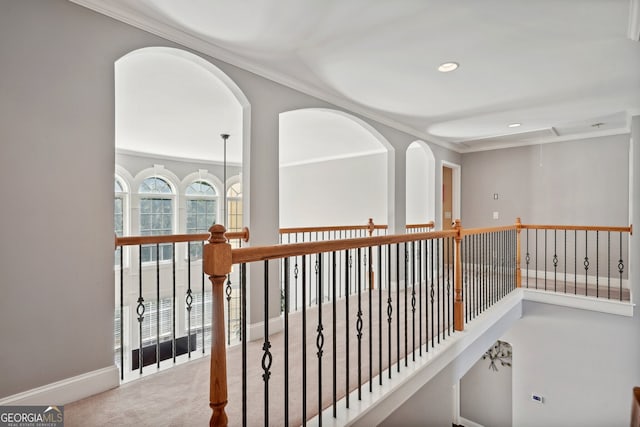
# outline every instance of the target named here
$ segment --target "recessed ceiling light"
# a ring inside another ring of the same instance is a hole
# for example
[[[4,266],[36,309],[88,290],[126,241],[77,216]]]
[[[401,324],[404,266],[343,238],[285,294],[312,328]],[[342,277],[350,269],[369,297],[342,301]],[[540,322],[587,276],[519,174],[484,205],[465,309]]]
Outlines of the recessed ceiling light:
[[[442,64],[438,67],[438,71],[443,72],[450,72],[456,70],[459,66],[459,64],[455,62],[446,62]]]
[[[521,123],[512,123],[508,125],[509,128],[513,128],[520,127],[521,125]]]

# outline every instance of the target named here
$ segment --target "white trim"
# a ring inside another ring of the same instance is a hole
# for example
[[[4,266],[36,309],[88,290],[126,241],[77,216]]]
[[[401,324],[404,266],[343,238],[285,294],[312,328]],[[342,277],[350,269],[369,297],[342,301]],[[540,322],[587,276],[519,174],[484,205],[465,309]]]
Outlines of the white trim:
[[[248,341],[254,341],[259,340],[264,338],[264,321],[263,321],[247,325],[247,333]],[[284,318],[281,316],[269,319],[269,335],[277,333],[284,329]]]
[[[461,416],[460,415],[460,420],[459,424],[463,425],[465,427],[485,427],[482,425],[465,418]]]
[[[16,394],[0,399],[0,406],[7,405],[53,405],[51,404],[64,405],[119,386],[119,372],[117,366],[113,365],[104,368],[82,374]]]
[[[199,158],[179,157],[156,153],[150,153],[116,147],[115,152],[116,155],[121,155],[135,157],[139,157],[147,159],[165,160],[184,163],[193,164],[193,163],[210,165],[223,166],[224,162],[222,161]],[[227,161],[227,167],[235,167],[242,168],[242,163],[239,163]]]
[[[176,43],[250,72],[267,79],[350,111],[382,124],[436,144],[456,152],[461,152],[461,147],[456,144],[449,142],[370,110],[352,101],[328,93],[298,79],[280,72],[274,71],[248,60],[233,52],[222,48],[200,38],[143,15],[136,11],[128,9],[117,3],[97,0],[68,0],[70,1],[134,27]]]
[[[506,332],[522,315],[522,293],[514,291],[494,305],[492,309],[481,314],[472,323],[465,325],[465,331],[456,333],[417,360],[409,363],[409,366],[399,373],[394,372],[392,382],[386,381],[381,387],[376,384],[372,393],[365,393],[359,401],[356,389],[351,393],[351,406],[348,411],[341,405],[338,409],[337,418],[333,418],[332,406],[323,411],[323,425],[332,426],[355,425],[376,425],[385,419],[449,364],[472,346],[480,353]],[[456,369],[455,376],[462,377],[464,368],[461,363]],[[318,422],[318,417],[314,417],[309,424],[315,426]],[[387,378],[386,370],[381,374]],[[363,388],[367,387],[369,383],[364,383]]]
[[[285,168],[305,165],[322,163],[332,161],[352,158],[359,157],[363,157],[376,155],[383,154],[387,154],[387,152],[384,148],[379,150],[371,150],[354,153],[350,153],[330,156],[321,157],[293,162],[285,163],[279,165],[280,168]]]
[[[634,304],[627,302],[623,302],[612,300],[594,298],[571,294],[565,294],[532,289],[523,288],[523,299],[525,300],[562,306],[623,316],[633,317]]]

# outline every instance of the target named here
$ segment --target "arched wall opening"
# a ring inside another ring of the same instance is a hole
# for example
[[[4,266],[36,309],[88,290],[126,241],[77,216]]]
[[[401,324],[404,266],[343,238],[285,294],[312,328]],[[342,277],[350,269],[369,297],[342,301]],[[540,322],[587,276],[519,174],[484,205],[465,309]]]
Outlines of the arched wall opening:
[[[217,67],[197,55],[178,49],[162,47],[148,47],[131,52],[115,61],[115,153],[117,178],[126,185],[116,185],[115,199],[120,198],[120,217],[114,218],[115,226],[122,224],[120,234],[140,235],[203,233],[214,223],[238,225],[244,222],[239,190],[248,156],[250,125],[250,106],[247,99],[234,82]],[[125,368],[122,380],[137,378],[135,351],[142,355],[151,346],[166,342],[172,334],[177,341],[189,338],[197,350],[192,354],[204,354],[209,347],[210,326],[204,313],[211,313],[211,293],[194,285],[194,278],[202,278],[202,248],[200,244],[161,245],[124,248],[122,263],[115,262],[116,269],[125,266],[120,284],[120,274],[116,275],[114,330],[116,347],[114,363]],[[236,208],[225,211],[233,216],[232,220],[224,215],[223,200],[231,187],[236,193],[226,201]],[[166,185],[165,191],[145,185],[150,179]],[[137,313],[138,297],[144,303],[145,315],[140,320]],[[233,278],[232,299],[238,297],[237,277]],[[188,278],[181,275],[175,280],[175,270],[190,272]],[[159,334],[152,325],[154,317],[159,320]],[[228,330],[229,339],[236,339],[237,332]],[[185,294],[190,296],[189,309],[185,301]],[[231,135],[225,144],[222,133]]]
[[[250,121],[250,106],[246,97],[234,82],[216,66],[196,55],[180,49],[164,47],[147,47],[128,53],[115,62],[115,83],[116,163],[125,163],[133,176],[141,170],[160,163],[177,175],[180,180],[200,170],[215,176],[219,181],[242,174],[244,147],[249,145]],[[221,137],[222,132],[231,135],[225,147]],[[218,222],[226,224],[229,220],[220,217]]]
[[[386,224],[388,220],[388,197],[390,184],[388,180],[388,157],[393,148],[383,136],[367,123],[353,116],[337,110],[309,108],[280,113],[279,164],[279,197],[280,227],[293,227],[366,224],[369,217],[379,224]]]
[[[430,147],[424,141],[414,141],[408,148],[406,152],[406,224],[422,224],[431,221],[435,221],[435,196],[436,192],[435,157]]]

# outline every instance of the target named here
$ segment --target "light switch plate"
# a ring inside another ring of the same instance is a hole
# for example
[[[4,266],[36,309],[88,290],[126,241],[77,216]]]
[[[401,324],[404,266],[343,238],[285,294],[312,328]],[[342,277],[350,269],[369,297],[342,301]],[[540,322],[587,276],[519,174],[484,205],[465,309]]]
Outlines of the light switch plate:
[[[493,214],[493,218],[494,220],[498,220],[499,218],[499,213],[498,211],[494,211]]]

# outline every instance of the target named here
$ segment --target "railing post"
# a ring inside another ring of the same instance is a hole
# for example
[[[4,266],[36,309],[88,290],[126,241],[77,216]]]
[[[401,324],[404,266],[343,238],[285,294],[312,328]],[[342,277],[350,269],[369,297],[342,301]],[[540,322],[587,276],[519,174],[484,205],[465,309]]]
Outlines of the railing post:
[[[456,219],[453,226],[457,233],[455,237],[455,290],[454,313],[454,331],[464,331],[464,306],[462,292],[462,270],[461,247],[462,234],[461,233],[462,228],[460,219]]]
[[[520,217],[517,217],[515,225],[517,234],[516,251],[516,266],[515,273],[516,287],[520,289],[522,285],[521,262],[521,232],[522,226]]]
[[[210,426],[227,426],[228,420],[225,410],[227,399],[226,347],[225,342],[224,315],[224,294],[223,290],[227,274],[231,273],[232,259],[231,247],[224,236],[226,230],[223,225],[218,224],[212,226],[209,230],[211,234],[208,244],[204,245],[203,262],[203,268],[212,283],[212,319],[210,369],[210,406],[213,411],[210,421]]]
[[[375,226],[372,218],[369,218],[368,223],[367,222],[369,237],[371,237],[375,229]]]

